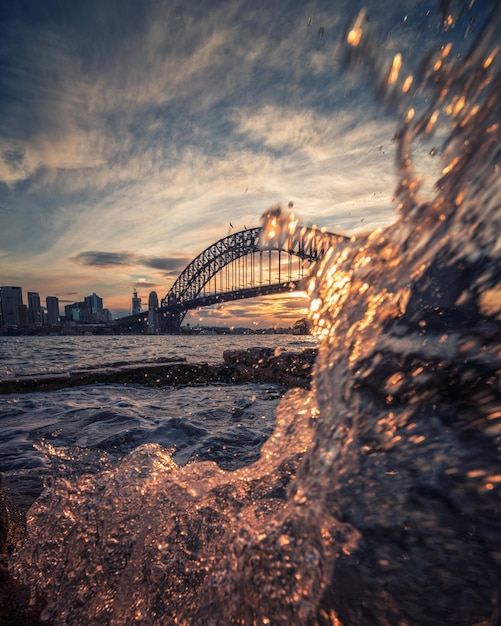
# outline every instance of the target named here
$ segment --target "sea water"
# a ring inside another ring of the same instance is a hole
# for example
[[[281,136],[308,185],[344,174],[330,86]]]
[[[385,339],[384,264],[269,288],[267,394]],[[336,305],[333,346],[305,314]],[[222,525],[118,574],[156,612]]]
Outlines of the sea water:
[[[158,359],[184,359],[190,362],[202,362],[213,363],[222,362],[224,350],[244,350],[250,347],[268,347],[278,350],[296,351],[309,347],[315,347],[318,342],[314,337],[282,334],[186,334],[177,335],[140,335],[112,336],[105,335],[85,336],[8,336],[0,337],[0,380],[14,377],[69,372],[79,369],[116,363],[139,364],[143,362],[153,362]]]
[[[157,443],[173,451],[176,463],[183,464],[194,458],[216,461],[224,469],[233,469],[257,459],[262,444],[273,430],[275,408],[287,389],[278,386],[254,384],[145,387],[140,385],[100,384],[68,388],[48,393],[16,393],[1,396],[0,423],[0,471],[3,477],[3,486],[23,509],[28,508],[41,490],[51,468],[48,446],[77,449],[90,448],[104,451],[114,463],[128,452],[144,443]],[[254,347],[272,348],[277,352],[298,351],[316,346],[318,342],[313,336],[271,335],[250,335],[78,336],[30,336],[0,337],[0,378],[5,380],[68,372],[114,364],[138,365],[163,359],[183,359],[193,363],[222,363],[224,350],[244,350]]]
[[[387,73],[372,73],[382,98],[397,116],[398,218],[392,226],[359,238],[344,249],[327,254],[310,285],[311,317],[321,342],[312,392],[292,391],[277,408],[275,428],[254,463],[228,472],[212,462],[175,463],[170,450],[153,442],[137,447],[115,467],[103,455],[89,459],[87,452],[48,447],[55,468],[53,480],[29,512],[27,540],[19,547],[13,569],[20,578],[46,593],[49,602],[42,617],[56,624],[420,624],[498,624],[500,620],[501,558],[501,406],[499,381],[501,333],[499,277],[501,273],[500,147],[500,12],[497,6],[466,55],[456,55],[446,43],[426,58],[411,82],[399,74],[400,61],[394,56]],[[381,70],[378,42],[366,37],[368,27],[363,12],[347,31],[347,61]],[[423,193],[413,150],[434,131],[442,161],[440,178]],[[71,469],[81,462],[87,470],[79,476]]]

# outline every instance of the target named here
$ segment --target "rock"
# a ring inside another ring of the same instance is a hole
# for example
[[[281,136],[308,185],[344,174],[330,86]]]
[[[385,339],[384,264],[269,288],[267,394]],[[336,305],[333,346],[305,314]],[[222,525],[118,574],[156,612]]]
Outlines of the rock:
[[[40,392],[90,384],[106,383],[160,385],[177,385],[208,384],[218,382],[257,382],[281,384],[290,387],[308,387],[312,368],[316,355],[316,349],[308,349],[301,352],[286,352],[275,356],[275,349],[255,347],[247,350],[224,351],[223,356],[224,362],[219,364],[197,363],[189,363],[184,360],[178,360],[174,362],[116,363],[100,367],[72,371],[71,373],[30,376],[22,376],[10,379],[0,380],[0,394]]]
[[[317,353],[317,349],[308,349],[301,352],[284,352],[276,355],[274,350],[265,348],[252,348],[245,351],[225,351],[223,355],[226,364],[225,373],[221,375],[232,382],[258,382],[279,384],[288,387],[300,387],[305,388],[309,387],[312,369]]]
[[[223,358],[225,363],[255,366],[263,365],[265,363],[275,354],[275,349],[263,347],[253,347],[246,350],[227,350],[223,352]]]

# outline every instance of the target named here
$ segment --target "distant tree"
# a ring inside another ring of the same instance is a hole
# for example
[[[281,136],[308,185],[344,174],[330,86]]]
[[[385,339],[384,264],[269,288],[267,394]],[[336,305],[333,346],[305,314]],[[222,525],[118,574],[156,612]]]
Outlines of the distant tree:
[[[292,331],[294,335],[303,335],[310,334],[311,330],[309,321],[306,317],[296,321],[293,326]]]

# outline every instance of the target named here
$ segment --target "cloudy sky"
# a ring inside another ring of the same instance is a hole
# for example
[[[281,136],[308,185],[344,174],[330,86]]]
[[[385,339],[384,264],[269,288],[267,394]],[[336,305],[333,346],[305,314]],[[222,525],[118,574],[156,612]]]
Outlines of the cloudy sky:
[[[292,203],[301,222],[349,234],[387,224],[395,218],[394,136],[398,118],[377,102],[375,82],[366,74],[347,70],[343,62],[345,34],[363,6],[368,6],[363,23],[381,39],[381,67],[388,66],[399,51],[410,71],[427,48],[434,49],[443,41],[437,7],[448,8],[455,2],[327,0],[300,1],[222,0],[2,0],[0,16],[0,284],[22,286],[24,294],[29,290],[73,302],[96,291],[116,316],[128,314],[133,288],[146,300],[152,288],[163,298],[181,270],[202,250],[229,232],[260,225],[260,216],[271,205]],[[292,322],[303,314],[295,299],[266,300],[270,315],[265,317],[263,303],[247,301],[193,314],[185,321],[252,325]],[[468,29],[476,24],[468,15]]]

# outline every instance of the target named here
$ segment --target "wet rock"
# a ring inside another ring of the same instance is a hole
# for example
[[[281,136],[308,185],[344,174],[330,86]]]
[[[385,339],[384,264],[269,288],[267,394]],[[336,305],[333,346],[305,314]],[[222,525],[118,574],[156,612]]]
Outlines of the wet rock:
[[[197,363],[189,363],[184,360],[135,363],[115,363],[96,368],[89,368],[61,374],[48,374],[29,376],[21,376],[10,379],[0,380],[0,394],[40,392],[90,384],[107,383],[159,385],[180,385],[209,384],[217,382],[241,383],[252,382],[275,383],[290,387],[308,387],[312,368],[316,355],[316,349],[308,349],[301,352],[288,352],[276,355],[274,349],[257,347],[246,350],[225,351],[223,355],[224,362],[219,364]]]
[[[245,350],[227,350],[223,352],[223,358],[226,363],[231,364],[237,364],[251,366],[258,366],[268,362],[269,359],[275,354],[275,350],[271,348],[261,347],[253,347]]]
[[[280,384],[289,387],[298,387],[307,388],[310,383],[311,374],[317,353],[317,349],[309,349],[299,352],[287,352],[276,354],[273,349],[253,348],[243,351],[226,351],[222,354],[226,364],[226,375],[232,382],[260,382]]]

